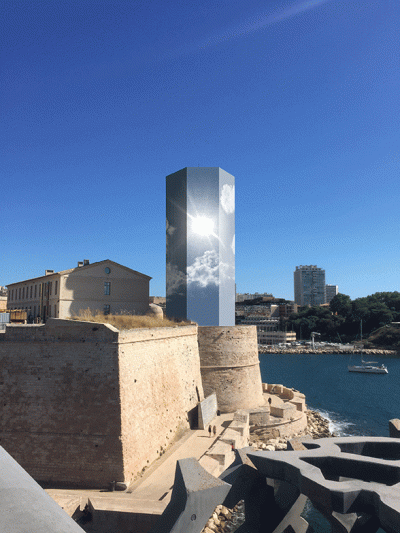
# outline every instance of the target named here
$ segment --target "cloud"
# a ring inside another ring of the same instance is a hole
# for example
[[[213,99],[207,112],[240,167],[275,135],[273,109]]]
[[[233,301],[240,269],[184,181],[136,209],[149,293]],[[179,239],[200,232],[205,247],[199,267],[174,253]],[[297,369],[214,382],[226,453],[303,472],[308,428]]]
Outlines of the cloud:
[[[230,279],[234,279],[235,277],[235,267],[226,263],[221,262],[220,265],[219,272],[220,276],[220,280],[223,281]]]
[[[166,231],[168,235],[172,236],[176,229],[176,228],[170,225],[168,221],[168,219],[166,219]]]
[[[271,13],[264,12],[255,17],[246,20],[240,24],[230,29],[228,29],[218,34],[215,34],[201,44],[198,48],[204,48],[219,44],[222,42],[237,38],[263,29],[271,25],[285,20],[315,8],[333,0],[307,0],[296,4],[284,9],[271,14]]]
[[[235,210],[235,189],[233,185],[232,186],[230,185],[224,184],[221,191],[221,195],[220,199],[221,205],[224,210],[227,214],[232,214]]]
[[[188,284],[195,283],[204,288],[210,285],[215,285],[217,286],[225,279],[234,277],[234,267],[228,264],[219,261],[218,252],[209,250],[205,252],[202,256],[196,258],[192,265],[188,266],[187,270],[188,276],[187,278]]]
[[[207,251],[201,256],[196,258],[192,265],[188,266],[187,270],[188,278],[188,283],[198,283],[201,287],[205,287],[211,284],[218,285],[219,283],[219,268],[218,253],[215,251]]]
[[[176,228],[169,224],[168,219],[166,219],[166,242],[167,250],[170,244],[170,238],[174,233],[176,230]]]
[[[183,289],[186,283],[186,276],[183,272],[179,271],[176,265],[167,262],[166,267],[166,281],[167,279],[166,288],[166,292],[167,296],[174,294],[182,294],[184,293]]]
[[[232,241],[231,246],[232,252],[233,250],[233,254],[235,254],[235,235],[234,235]]]

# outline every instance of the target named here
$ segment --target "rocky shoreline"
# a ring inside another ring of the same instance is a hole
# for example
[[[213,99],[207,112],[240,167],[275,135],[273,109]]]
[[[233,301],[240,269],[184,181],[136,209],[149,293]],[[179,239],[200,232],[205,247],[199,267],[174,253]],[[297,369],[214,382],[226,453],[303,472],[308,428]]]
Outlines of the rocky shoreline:
[[[252,426],[250,430],[250,446],[257,450],[268,451],[287,450],[287,441],[293,438],[307,436],[315,439],[336,436],[329,431],[329,421],[323,417],[320,413],[312,410],[307,410],[307,427],[304,432],[296,434],[288,438],[277,437],[271,430],[261,426]],[[202,533],[229,533],[235,531],[244,518],[244,505],[242,501],[236,505],[234,509],[229,509],[222,505],[218,505],[213,514],[208,521]]]
[[[354,354],[373,355],[397,355],[400,353],[395,349],[369,349],[349,348],[337,349],[333,350],[332,348],[322,348],[316,347],[314,348],[301,346],[291,347],[268,347],[259,345],[258,350],[260,354],[332,354],[345,354],[350,355]]]
[[[310,410],[306,410],[307,420],[307,427],[305,431],[300,433],[297,433],[288,438],[280,437],[275,435],[273,430],[263,427],[253,426],[250,430],[250,446],[251,446],[258,450],[278,451],[287,449],[287,441],[297,437],[308,436],[314,439],[334,436],[329,429],[329,421],[326,419],[316,411]]]

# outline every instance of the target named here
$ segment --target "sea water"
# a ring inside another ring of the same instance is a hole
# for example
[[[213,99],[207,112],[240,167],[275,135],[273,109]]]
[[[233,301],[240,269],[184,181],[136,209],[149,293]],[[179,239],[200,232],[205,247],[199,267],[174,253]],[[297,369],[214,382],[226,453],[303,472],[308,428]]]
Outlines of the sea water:
[[[318,355],[310,354],[260,354],[260,366],[263,383],[279,384],[296,389],[305,394],[307,407],[319,412],[330,421],[330,430],[340,436],[364,435],[362,436],[389,436],[388,421],[394,418],[400,418],[400,357],[389,356],[367,359],[376,361],[387,366],[389,374],[369,374],[349,372],[347,367],[350,363],[350,356],[341,354]],[[313,526],[316,533],[327,533],[331,531],[329,524],[323,517],[309,508],[306,512],[306,518]],[[359,356],[352,356],[351,364],[360,364]]]
[[[321,355],[307,354],[260,354],[260,366],[263,383],[282,384],[290,388],[294,388],[305,394],[308,408],[318,411],[330,421],[331,430],[341,436],[361,435],[370,436],[389,436],[389,419],[400,418],[400,358],[393,356],[386,356],[372,359],[387,366],[389,374],[372,374],[349,372],[347,368],[350,360],[348,355],[338,354]],[[352,356],[352,364],[360,364],[359,356]]]

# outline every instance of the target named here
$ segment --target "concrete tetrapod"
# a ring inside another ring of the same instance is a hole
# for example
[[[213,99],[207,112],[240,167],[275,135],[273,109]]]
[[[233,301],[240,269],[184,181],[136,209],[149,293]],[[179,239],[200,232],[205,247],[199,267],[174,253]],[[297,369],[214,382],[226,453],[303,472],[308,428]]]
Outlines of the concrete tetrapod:
[[[249,457],[259,472],[265,476],[290,483],[311,500],[313,504],[331,523],[335,532],[375,532],[380,526],[388,533],[398,533],[400,529],[400,439],[377,437],[352,437],[342,438],[338,437],[311,441],[306,438],[302,441],[307,450],[283,452],[249,452]]]
[[[83,531],[63,510],[1,446],[0,449],[0,531],[10,533],[83,533]]]
[[[200,533],[218,503],[223,501],[232,486],[213,476],[203,469],[196,459],[188,458],[177,461],[174,484],[171,500],[158,522],[150,531],[150,533]]]
[[[233,508],[241,499],[245,501],[245,521],[235,533],[306,533],[310,530],[307,522],[300,516],[306,502],[306,497],[300,494],[297,488],[285,482],[276,482],[271,479],[266,479],[255,467],[248,454],[252,452],[252,447],[236,450],[236,460],[226,471],[221,474],[220,478],[233,485],[223,504],[227,507]]]

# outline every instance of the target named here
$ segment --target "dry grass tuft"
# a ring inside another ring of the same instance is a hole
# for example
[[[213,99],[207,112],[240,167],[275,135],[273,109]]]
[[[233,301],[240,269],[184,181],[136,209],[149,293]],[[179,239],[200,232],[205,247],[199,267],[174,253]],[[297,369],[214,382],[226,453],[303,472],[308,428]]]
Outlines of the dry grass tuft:
[[[79,315],[74,315],[69,319],[79,321],[85,321],[110,324],[120,330],[139,328],[171,327],[184,326],[190,324],[187,322],[177,322],[167,319],[162,319],[158,317],[149,315],[130,315],[128,314],[112,315],[113,314],[105,315],[99,311],[94,313],[89,309],[79,311]]]

